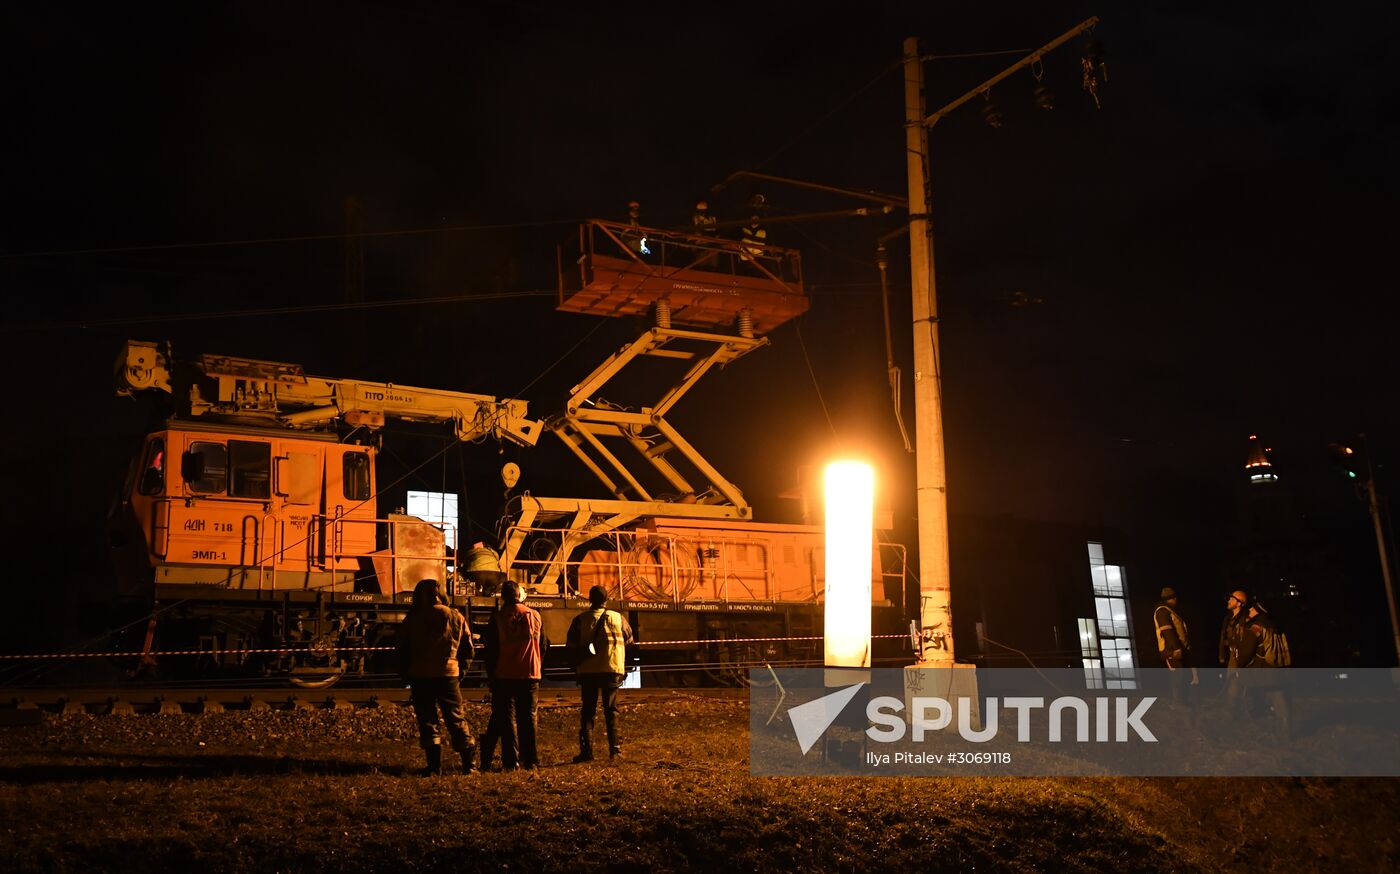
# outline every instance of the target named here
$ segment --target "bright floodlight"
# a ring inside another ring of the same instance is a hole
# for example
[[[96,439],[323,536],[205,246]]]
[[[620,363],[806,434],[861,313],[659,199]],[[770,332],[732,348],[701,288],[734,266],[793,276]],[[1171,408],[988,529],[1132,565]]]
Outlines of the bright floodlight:
[[[860,462],[844,461],[830,464],[825,470],[825,665],[829,667],[870,668],[874,473],[870,466]]]

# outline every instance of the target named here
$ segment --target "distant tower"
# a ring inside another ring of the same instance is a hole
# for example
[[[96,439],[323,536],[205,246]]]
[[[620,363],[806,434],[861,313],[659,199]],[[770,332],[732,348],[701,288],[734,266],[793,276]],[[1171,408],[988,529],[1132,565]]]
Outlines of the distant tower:
[[[1259,485],[1276,483],[1279,478],[1274,472],[1272,464],[1268,459],[1269,448],[1264,447],[1257,435],[1250,435],[1249,440],[1249,445],[1245,469],[1248,475],[1251,485]]]

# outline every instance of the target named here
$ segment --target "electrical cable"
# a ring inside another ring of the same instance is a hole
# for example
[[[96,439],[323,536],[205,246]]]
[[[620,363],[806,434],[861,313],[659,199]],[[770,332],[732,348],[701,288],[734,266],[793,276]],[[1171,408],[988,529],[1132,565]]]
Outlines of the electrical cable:
[[[1019,49],[1017,50],[1008,50],[981,52],[930,54],[920,55],[919,61],[931,61],[974,58],[1013,55],[1028,55],[1035,49]]]
[[[839,102],[755,166],[759,169],[766,167],[793,146],[805,138],[839,112],[871,89],[886,76],[903,65],[903,58],[883,68],[867,83]],[[934,61],[1028,54],[1034,49],[981,52],[951,53],[938,53],[921,55],[919,61]]]
[[[800,319],[795,325],[800,348],[820,404],[832,435],[839,443],[839,435],[833,421],[823,395],[809,355],[801,329]]]
[[[770,164],[780,155],[805,138],[836,114],[847,107],[851,103],[863,95],[887,75],[902,66],[902,60],[892,63],[880,70],[878,74],[863,86],[846,98],[839,102],[824,114],[810,124],[762,161],[755,165],[757,169],[762,169]]]
[[[572,346],[549,365],[521,389],[515,393],[515,397],[522,395],[531,388],[575,351],[605,324],[608,319],[600,317],[592,328]]]
[[[794,230],[806,240],[825,251],[827,254],[844,259],[859,266],[871,269],[876,269],[878,265],[875,261],[866,260],[842,251],[834,249],[824,241],[803,230],[800,226],[794,225]],[[843,283],[845,287],[857,286],[862,284],[856,283]],[[812,286],[812,288],[823,287],[823,286]]]
[[[177,250],[321,241],[418,235],[448,232],[466,232],[544,227],[582,223],[584,219],[558,219],[542,221],[477,225],[448,226],[382,231],[255,238],[187,243],[176,243],[99,247],[94,248],[0,253],[0,260],[15,260],[31,258]]]
[[[215,311],[208,312],[82,320],[72,320],[64,322],[8,325],[0,326],[0,333],[78,328],[83,329],[146,324],[288,315],[451,303],[464,303],[557,296],[557,290],[532,290],[528,291],[443,296],[394,300],[351,302],[284,307]]]
[[[1062,695],[1065,693],[1047,676],[1034,663],[1029,656],[1023,651],[999,642],[983,635],[983,640],[1001,648],[1018,654],[1022,656],[1030,667],[1052,688]]]

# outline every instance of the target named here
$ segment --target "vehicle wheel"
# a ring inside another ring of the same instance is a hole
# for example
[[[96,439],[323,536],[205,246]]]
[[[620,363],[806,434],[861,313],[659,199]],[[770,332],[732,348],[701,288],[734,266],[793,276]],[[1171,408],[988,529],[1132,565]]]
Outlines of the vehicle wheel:
[[[327,689],[336,684],[344,674],[344,668],[295,668],[287,676],[290,683],[298,688],[309,690]]]

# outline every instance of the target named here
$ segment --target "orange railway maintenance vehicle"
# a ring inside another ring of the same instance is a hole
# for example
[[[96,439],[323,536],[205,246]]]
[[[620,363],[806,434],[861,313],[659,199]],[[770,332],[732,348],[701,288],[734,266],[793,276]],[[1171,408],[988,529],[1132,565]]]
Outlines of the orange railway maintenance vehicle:
[[[560,249],[560,310],[611,316],[651,315],[655,325],[605,360],[572,389],[562,411],[542,420],[530,419],[525,401],[458,392],[308,375],[301,365],[210,355],[179,362],[164,345],[130,340],[117,363],[118,394],[163,396],[174,405],[169,419],[146,436],[109,526],[121,591],[152,606],[141,647],[145,661],[174,662],[173,651],[207,672],[278,674],[309,688],[390,670],[385,652],[416,581],[430,576],[450,585],[454,602],[478,626],[496,609],[495,594],[462,580],[447,552],[445,525],[379,510],[375,434],[389,420],[442,423],[461,441],[491,437],[529,447],[550,431],[596,477],[606,498],[513,496],[498,527],[501,570],[524,585],[558,645],[590,586],[603,585],[634,626],[648,683],[743,682],[750,666],[819,662],[824,568],[822,531],[818,526],[757,523],[743,495],[665,417],[702,376],[767,344],[763,333],[806,311],[798,252],[594,220],[580,226],[577,246]],[[900,659],[899,633],[907,631],[904,548],[882,542],[871,563],[877,632],[890,635],[876,657]],[[670,368],[678,375],[657,400],[636,408],[620,408],[599,395],[620,373],[650,365]]]

